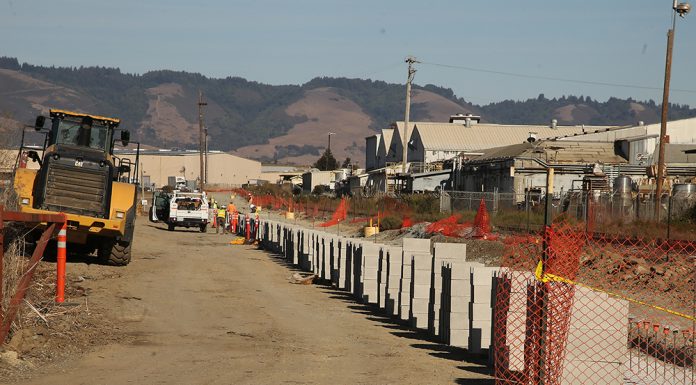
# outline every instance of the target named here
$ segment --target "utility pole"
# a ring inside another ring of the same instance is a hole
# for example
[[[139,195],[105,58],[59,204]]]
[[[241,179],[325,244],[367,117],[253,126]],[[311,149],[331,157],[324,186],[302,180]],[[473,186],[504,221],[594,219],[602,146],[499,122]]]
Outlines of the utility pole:
[[[208,183],[208,179],[209,159],[209,148],[208,139],[209,139],[208,135],[208,131],[207,127],[204,128],[205,152],[205,168],[204,172],[205,176],[204,181],[206,183]]]
[[[413,63],[419,63],[414,57],[410,56],[405,59],[406,64],[408,62],[408,70],[406,88],[406,103],[405,110],[404,129],[402,141],[403,141],[402,166],[402,173],[405,175],[407,171],[407,154],[409,126],[410,110],[411,84],[414,77],[416,71],[413,67]]]
[[[203,107],[207,105],[203,100],[203,95],[201,90],[199,90],[198,110],[199,114],[199,144],[200,162],[199,185],[199,189],[202,193],[204,191],[205,179],[205,174],[204,167],[205,169],[204,155],[205,147],[203,115]]]
[[[329,166],[328,167],[329,160],[328,156],[331,152],[331,145],[330,147],[331,141],[331,136],[336,134],[332,132],[329,132],[328,135],[328,140],[327,155],[325,161],[325,170],[328,170]]]
[[[672,56],[675,30],[676,24],[676,16],[678,15],[683,18],[690,10],[691,6],[687,3],[681,3],[677,4],[677,0],[673,1],[672,25],[668,32],[668,37],[666,57],[663,96],[661,112],[661,123],[658,154],[654,215],[656,222],[660,221],[661,198],[666,170],[664,155],[667,138],[667,124],[668,114],[669,94],[671,75]]]

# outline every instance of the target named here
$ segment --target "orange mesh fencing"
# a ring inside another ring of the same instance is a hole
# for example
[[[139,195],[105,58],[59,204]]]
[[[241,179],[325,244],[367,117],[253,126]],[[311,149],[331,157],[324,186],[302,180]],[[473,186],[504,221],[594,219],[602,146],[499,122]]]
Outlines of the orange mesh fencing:
[[[319,224],[319,227],[328,227],[333,226],[337,224],[342,221],[346,221],[348,209],[348,204],[346,198],[342,198],[338,206],[332,215],[331,219],[323,223]]]
[[[680,240],[667,241],[588,232],[585,224],[561,217],[541,235],[508,237],[497,286],[494,319],[493,361],[497,384],[693,384],[696,379],[694,372],[694,347],[696,267],[696,242]]]

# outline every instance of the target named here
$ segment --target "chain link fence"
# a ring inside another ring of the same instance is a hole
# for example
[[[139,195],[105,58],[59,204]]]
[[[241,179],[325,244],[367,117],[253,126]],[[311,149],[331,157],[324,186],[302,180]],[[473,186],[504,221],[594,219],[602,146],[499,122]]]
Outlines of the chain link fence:
[[[498,283],[494,313],[494,357],[496,384],[693,384],[696,379],[694,370],[696,303],[696,241],[671,241],[649,237],[637,238],[624,233],[607,233],[587,232],[585,223],[564,215],[556,218],[553,225],[540,234],[509,236]]]
[[[588,232],[630,233],[632,236],[671,239],[696,239],[696,192],[677,192],[671,196],[662,198],[657,209],[654,195],[629,193],[619,194],[607,192],[578,190],[561,192],[554,194],[551,201],[551,213],[554,219],[560,216],[584,223]],[[472,192],[446,191],[440,194],[440,211],[446,213],[475,213],[481,201],[485,201],[493,225],[499,230],[534,232],[541,231],[543,227],[546,196],[539,191],[530,191],[522,193]]]

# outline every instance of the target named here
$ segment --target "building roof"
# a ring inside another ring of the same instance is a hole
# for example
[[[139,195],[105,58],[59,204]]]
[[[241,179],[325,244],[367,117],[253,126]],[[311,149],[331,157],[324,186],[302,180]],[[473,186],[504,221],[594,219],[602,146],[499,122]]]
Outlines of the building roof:
[[[665,164],[696,164],[696,144],[673,144],[669,143],[665,145]],[[653,157],[655,164],[657,161],[657,156]],[[687,153],[687,151],[694,151],[694,153]],[[657,154],[657,150],[658,144],[654,153]]]
[[[607,127],[589,126],[558,126],[554,128],[544,125],[510,125],[488,124],[473,124],[469,127],[456,123],[436,123],[418,122],[415,127],[426,150],[463,151],[479,151],[510,144],[523,143],[533,133],[539,139],[550,138],[581,133],[587,130],[602,130]]]
[[[595,163],[612,164],[622,164],[627,163],[627,160],[616,154],[613,143],[597,142],[559,141],[548,140],[546,141],[539,141],[532,143],[527,142],[523,143],[489,149],[485,151],[483,155],[471,161],[471,163],[484,162],[489,162],[492,160],[500,160],[520,158],[537,158],[552,163],[574,163],[591,164]]]
[[[391,147],[391,144],[397,144],[401,147],[403,142],[404,128],[404,121],[398,121],[394,123],[393,122],[392,127],[395,128],[392,132],[392,136],[390,141],[386,145],[388,151]],[[410,126],[409,133],[409,141],[415,130],[416,125],[422,123],[417,122],[411,122],[410,120],[409,125]],[[400,156],[402,154],[397,154]]]
[[[387,149],[388,151],[388,147],[391,142],[392,137],[394,132],[394,128],[388,128],[386,129],[382,129],[381,134],[382,132],[382,139],[381,141]]]

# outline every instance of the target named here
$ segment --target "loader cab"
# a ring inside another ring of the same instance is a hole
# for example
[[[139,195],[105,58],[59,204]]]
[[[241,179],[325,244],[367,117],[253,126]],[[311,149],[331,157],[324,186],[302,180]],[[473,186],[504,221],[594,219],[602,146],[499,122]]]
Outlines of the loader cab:
[[[35,130],[46,134],[46,142],[40,167],[39,175],[34,186],[34,208],[55,211],[59,211],[101,218],[109,218],[109,205],[113,181],[117,181],[124,173],[131,174],[131,166],[129,162],[124,162],[113,155],[114,135],[121,120],[107,117],[51,109],[48,123],[43,116],[36,117]],[[129,140],[128,131],[121,131],[121,139],[125,146]]]

